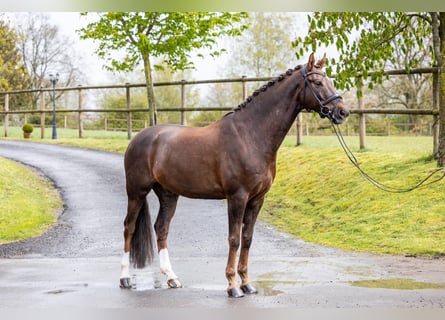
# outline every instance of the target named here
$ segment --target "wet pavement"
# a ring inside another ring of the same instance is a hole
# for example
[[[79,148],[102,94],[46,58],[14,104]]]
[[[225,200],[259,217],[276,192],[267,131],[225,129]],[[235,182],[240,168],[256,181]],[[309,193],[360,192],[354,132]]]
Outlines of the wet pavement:
[[[445,259],[423,259],[408,257],[365,254],[344,251],[311,244],[278,232],[263,223],[257,223],[250,259],[250,275],[260,293],[240,299],[227,298],[224,272],[227,255],[227,218],[225,201],[180,199],[176,215],[172,222],[170,234],[170,255],[173,267],[185,288],[168,290],[165,277],[159,271],[157,258],[152,265],[142,270],[131,270],[135,287],[131,290],[119,290],[120,259],[122,247],[122,223],[125,215],[126,199],[124,186],[123,157],[118,154],[28,142],[0,140],[0,156],[15,160],[32,167],[53,181],[62,194],[64,209],[57,224],[43,236],[21,242],[0,246],[0,307],[44,307],[77,306],[100,308],[137,308],[188,307],[223,308],[273,308],[277,307],[306,308],[445,308],[445,288],[403,290],[396,288],[368,288],[351,285],[354,281],[398,279],[430,284],[445,285]],[[152,217],[157,211],[156,198],[150,193],[149,200]]]

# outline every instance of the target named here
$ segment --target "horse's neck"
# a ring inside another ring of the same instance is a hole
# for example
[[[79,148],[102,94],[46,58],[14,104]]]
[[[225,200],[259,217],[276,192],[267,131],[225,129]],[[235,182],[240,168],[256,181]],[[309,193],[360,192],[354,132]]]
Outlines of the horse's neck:
[[[266,92],[262,92],[240,111],[236,118],[244,129],[252,139],[252,143],[263,146],[265,152],[270,153],[276,153],[295,120],[296,116],[302,110],[298,102],[298,98],[301,89],[295,79],[297,75],[293,75],[270,87]]]

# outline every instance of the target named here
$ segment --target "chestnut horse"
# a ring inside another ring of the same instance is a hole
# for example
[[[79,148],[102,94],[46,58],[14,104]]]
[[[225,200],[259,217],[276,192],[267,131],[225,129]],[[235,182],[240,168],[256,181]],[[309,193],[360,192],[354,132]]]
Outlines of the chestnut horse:
[[[150,127],[137,134],[127,148],[124,161],[128,202],[127,215],[124,222],[124,253],[122,258],[120,283],[122,288],[131,288],[129,270],[131,260],[136,268],[142,268],[153,259],[152,229],[146,196],[153,189],[159,200],[160,206],[154,227],[156,233],[161,272],[167,276],[169,288],[182,287],[170,263],[167,246],[169,227],[179,196],[207,199],[227,199],[228,209],[228,239],[229,249],[227,265],[225,272],[228,282],[227,292],[230,297],[240,297],[257,292],[248,277],[248,259],[255,223],[266,194],[270,188],[275,176],[277,151],[299,112],[305,109],[317,112],[322,117],[326,117],[336,124],[342,123],[350,114],[341,97],[336,94],[332,83],[322,71],[327,56],[316,63],[313,52],[306,65],[297,67],[268,82],[232,112],[206,127],[197,128],[173,125],[163,125]],[[236,280],[236,270],[241,278],[241,287]],[[240,247],[239,263],[236,268],[236,256]]]

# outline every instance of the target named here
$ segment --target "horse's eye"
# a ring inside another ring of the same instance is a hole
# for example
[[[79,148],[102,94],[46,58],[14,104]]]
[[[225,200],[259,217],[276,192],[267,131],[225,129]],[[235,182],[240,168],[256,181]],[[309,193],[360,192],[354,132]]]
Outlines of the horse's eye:
[[[318,80],[317,80],[313,83],[315,83],[315,85],[319,87],[322,86],[322,81]]]

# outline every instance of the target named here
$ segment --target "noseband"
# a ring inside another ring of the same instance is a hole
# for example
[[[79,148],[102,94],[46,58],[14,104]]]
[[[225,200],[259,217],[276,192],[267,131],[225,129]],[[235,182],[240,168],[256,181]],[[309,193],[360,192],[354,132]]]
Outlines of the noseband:
[[[330,121],[332,117],[331,110],[325,105],[327,105],[333,101],[338,99],[343,100],[342,96],[339,95],[335,93],[328,98],[322,101],[318,94],[314,91],[314,89],[310,83],[308,76],[315,74],[322,75],[320,76],[326,77],[325,73],[318,72],[316,71],[312,71],[308,73],[306,71],[306,65],[304,65],[302,69],[302,74],[304,78],[305,82],[304,97],[304,105],[306,105],[306,89],[309,88],[312,94],[317,101],[320,107],[319,113],[320,117],[324,118],[326,117],[330,119]]]

